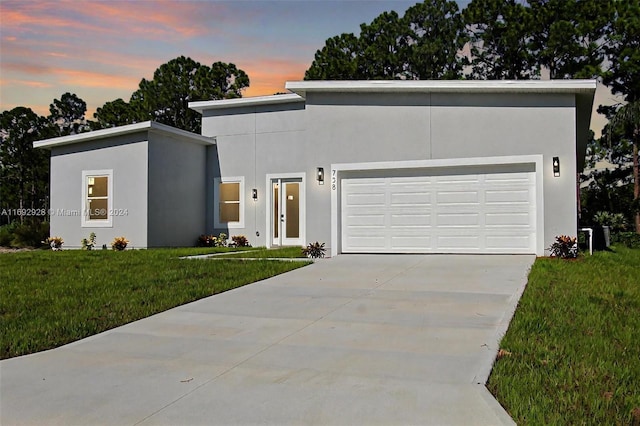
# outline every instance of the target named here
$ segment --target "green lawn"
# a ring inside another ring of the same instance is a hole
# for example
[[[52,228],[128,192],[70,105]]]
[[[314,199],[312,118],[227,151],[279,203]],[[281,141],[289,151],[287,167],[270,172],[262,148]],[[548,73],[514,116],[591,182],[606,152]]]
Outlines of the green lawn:
[[[132,250],[123,252],[107,251],[37,251],[0,254],[0,328],[1,332],[0,359],[13,357],[56,347],[183,304],[304,266],[303,262],[256,261],[228,260],[219,261],[197,260],[180,260],[179,256],[212,253],[229,249],[186,248],[179,249]]]
[[[527,287],[508,331],[501,344],[501,348],[512,353],[497,360],[487,386],[518,424],[640,424],[640,251],[617,246],[610,252],[601,252],[572,261],[545,258],[537,259],[531,270]]]
[[[225,254],[216,256],[216,258],[306,258],[302,253],[301,247],[286,247],[281,249],[275,250],[262,248],[258,248],[240,253],[241,254]]]

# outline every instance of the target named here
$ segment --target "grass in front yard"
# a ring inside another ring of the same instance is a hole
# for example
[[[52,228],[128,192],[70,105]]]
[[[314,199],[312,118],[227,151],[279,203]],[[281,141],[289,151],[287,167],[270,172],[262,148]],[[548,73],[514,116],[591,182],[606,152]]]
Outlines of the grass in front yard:
[[[222,257],[223,258],[297,258],[305,258],[301,247],[297,246],[295,247],[286,247],[274,249],[267,249],[263,247],[258,248],[238,254],[233,254],[216,256],[216,258]]]
[[[229,253],[246,252],[260,249],[259,248],[247,247],[242,248],[228,247],[186,247],[184,248],[173,248],[155,249],[151,249],[154,251],[163,252],[169,255],[176,257],[190,256],[210,254],[225,253]]]
[[[216,252],[221,249],[189,249],[156,249],[123,251],[37,251],[0,254],[0,329],[2,333],[0,355],[2,359],[50,349],[189,302],[279,274],[303,266],[301,262],[255,261],[229,260],[215,262],[204,260],[180,260],[178,256]]]
[[[501,343],[501,348],[512,353],[497,360],[487,386],[518,424],[640,424],[640,251],[617,246],[612,252],[601,252],[572,261],[545,258],[537,259],[530,272],[528,284],[509,329]]]

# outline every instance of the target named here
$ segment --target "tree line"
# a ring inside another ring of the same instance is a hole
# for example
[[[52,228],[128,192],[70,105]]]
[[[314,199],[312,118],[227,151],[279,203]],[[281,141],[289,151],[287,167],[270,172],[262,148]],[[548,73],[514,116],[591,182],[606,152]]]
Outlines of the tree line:
[[[324,46],[315,53],[313,62],[305,74],[306,80],[447,79],[514,80],[548,78],[554,79],[597,78],[625,101],[615,106],[601,106],[598,110],[610,120],[599,139],[591,137],[588,153],[590,166],[604,159],[616,166],[611,170],[593,170],[580,178],[588,186],[582,190],[582,223],[614,222],[619,229],[634,229],[640,235],[640,182],[638,160],[640,141],[640,0],[472,0],[462,11],[453,0],[429,0],[412,6],[401,16],[394,11],[382,13],[370,23],[361,23],[359,35],[345,33],[327,39]]]
[[[638,176],[638,147],[640,143],[640,0],[472,0],[462,11],[453,0],[427,0],[408,8],[402,16],[395,11],[383,12],[370,23],[361,24],[359,34],[345,33],[327,39],[303,77],[308,80],[435,79],[484,79],[597,78],[625,100],[623,105],[599,108],[610,120],[600,139],[591,138],[588,151],[590,164],[605,158],[616,166],[613,170],[595,171],[581,178],[590,185],[582,193],[583,221],[590,224],[602,213],[623,215],[622,227],[630,228],[635,221],[636,232],[640,233],[640,180]],[[180,56],[160,66],[149,81],[143,78],[129,100],[117,99],[107,102],[96,110],[92,120],[86,119],[86,103],[75,94],[66,93],[51,103],[49,116],[41,117],[25,106],[2,112],[0,119],[0,208],[47,208],[49,188],[49,153],[45,150],[34,150],[31,143],[36,140],[152,120],[196,133],[200,133],[200,115],[188,108],[188,102],[240,97],[250,83],[249,76],[232,63],[216,62],[209,66],[201,64],[188,57]],[[0,225],[8,222],[8,216],[2,216]]]
[[[95,130],[151,120],[200,134],[200,115],[187,107],[189,102],[196,101],[237,98],[242,96],[242,91],[249,86],[249,78],[245,72],[232,63],[216,62],[209,66],[201,64],[188,57],[181,56],[161,65],[154,73],[152,80],[142,79],[137,90],[131,96],[128,102],[120,99],[107,102],[94,113],[92,120],[86,118],[87,103],[75,94],[65,93],[50,104],[48,116],[39,116],[30,107],[17,107],[0,113],[0,226],[5,225],[0,231],[0,245],[36,245],[48,235],[46,223],[49,204],[49,183],[50,151],[32,148],[34,141],[55,137],[73,135]]]

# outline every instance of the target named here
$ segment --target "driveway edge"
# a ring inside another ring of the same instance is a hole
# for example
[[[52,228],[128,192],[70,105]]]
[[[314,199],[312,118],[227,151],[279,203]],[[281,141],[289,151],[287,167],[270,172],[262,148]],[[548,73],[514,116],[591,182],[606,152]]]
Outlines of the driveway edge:
[[[481,393],[488,404],[500,419],[504,420],[505,424],[516,424],[507,412],[486,387],[487,383],[495,362],[497,354],[500,348],[500,343],[507,331],[517,309],[520,300],[528,283],[528,276],[532,266],[535,261],[535,256],[522,279],[522,283],[511,297],[509,301],[509,305],[496,329],[493,341],[497,346],[493,348],[489,347],[486,362],[482,365],[480,370],[474,378],[474,383],[482,387]]]

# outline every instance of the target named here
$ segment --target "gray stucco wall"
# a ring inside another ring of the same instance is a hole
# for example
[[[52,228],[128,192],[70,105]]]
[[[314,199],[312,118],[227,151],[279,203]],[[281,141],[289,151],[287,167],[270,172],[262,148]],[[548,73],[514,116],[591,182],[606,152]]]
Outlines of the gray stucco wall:
[[[430,158],[430,118],[429,95],[421,94],[357,94],[341,93],[323,94],[309,93],[307,97],[308,129],[307,147],[310,151],[310,157],[323,159],[330,162],[363,162],[426,159]]]
[[[218,111],[207,111],[203,119],[203,135],[207,136],[216,135],[217,147],[209,147],[207,151],[207,180],[208,184],[206,229],[208,233],[217,234],[223,232],[230,236],[244,234],[253,246],[266,245],[267,230],[265,228],[266,215],[270,213],[267,208],[266,175],[272,173],[301,172],[301,164],[308,161],[306,157],[307,147],[304,141],[306,118],[303,102],[293,102],[288,104],[263,107],[249,107]],[[245,177],[245,189],[243,197],[245,207],[244,228],[214,228],[214,220],[215,190],[213,180],[219,177]],[[252,200],[252,191],[255,187],[258,191],[258,201]]]
[[[188,140],[169,136],[165,134],[150,132],[148,182],[148,205],[149,211],[148,228],[148,247],[183,246],[193,246],[199,235],[205,232],[206,156],[206,146],[190,142]]]
[[[270,212],[265,202],[265,178],[267,174],[302,172],[306,174],[306,221],[307,241],[331,242],[331,203],[329,179],[331,163],[349,163],[543,154],[544,192],[545,247],[549,247],[555,235],[564,234],[576,235],[576,199],[575,96],[552,94],[487,94],[307,93],[305,109],[300,109],[300,104],[279,105],[277,111],[255,108],[238,108],[209,111],[203,116],[203,135],[217,137],[217,150],[209,150],[210,169],[208,179],[215,175],[211,161],[219,158],[220,176],[245,176],[245,229],[231,231],[249,236],[252,244],[266,244],[265,217]],[[554,178],[550,163],[555,155],[561,158],[561,177]],[[315,179],[316,167],[324,167],[327,182],[320,186]],[[250,199],[251,188],[258,188],[259,199],[256,203]],[[212,213],[213,194],[211,190],[208,201],[208,220]],[[254,237],[257,230],[261,237]]]
[[[147,243],[147,150],[146,131],[124,136],[53,148],[51,158],[51,202],[50,235],[64,238],[64,248],[80,248],[82,238],[88,238],[91,232],[95,232],[98,248],[105,244],[110,247],[111,241],[118,236],[125,236],[130,242],[130,247],[145,247]],[[113,169],[113,208],[121,211],[121,215],[113,216],[112,227],[82,227],[80,214],[84,207],[82,196],[82,172],[89,170],[104,170]]]
[[[554,94],[517,96],[512,94],[494,95],[453,95],[433,94],[432,99],[432,158],[453,158],[539,154],[543,154],[545,247],[549,248],[558,234],[577,235],[576,154],[575,95]],[[553,177],[552,160],[554,156],[560,157],[561,177]]]

